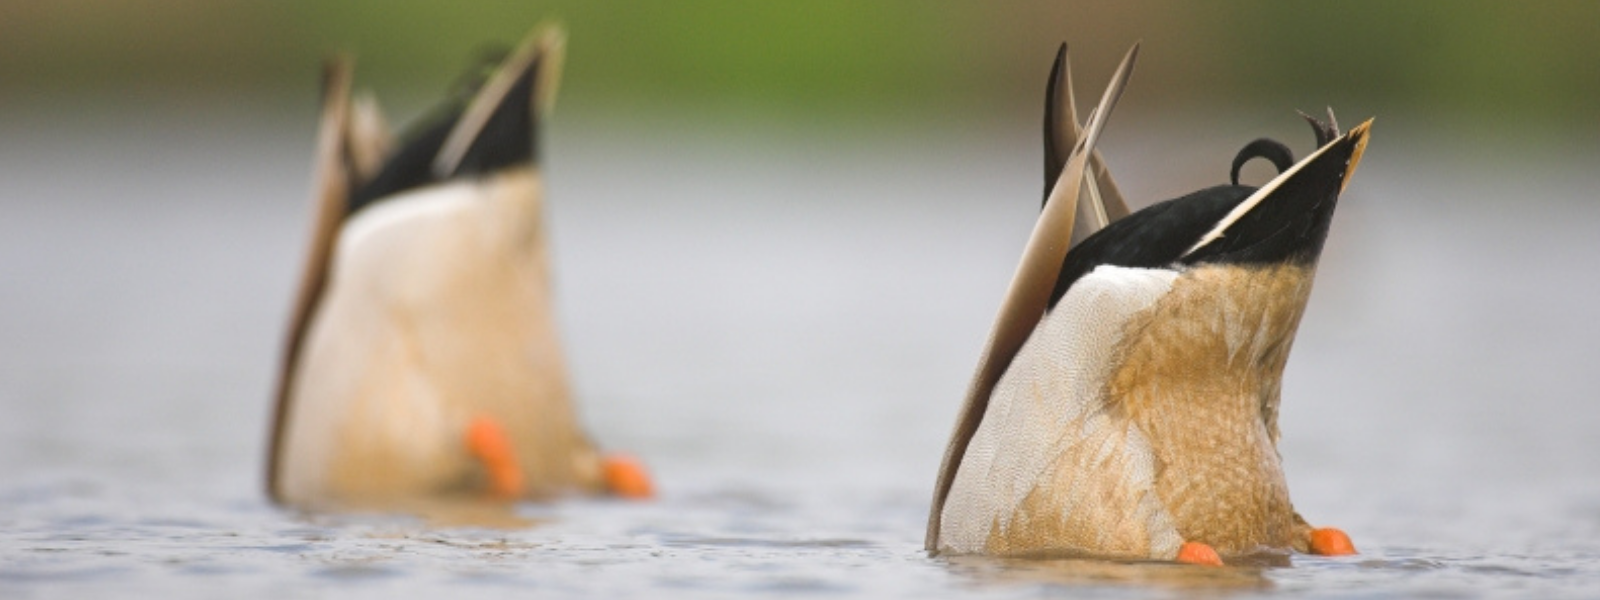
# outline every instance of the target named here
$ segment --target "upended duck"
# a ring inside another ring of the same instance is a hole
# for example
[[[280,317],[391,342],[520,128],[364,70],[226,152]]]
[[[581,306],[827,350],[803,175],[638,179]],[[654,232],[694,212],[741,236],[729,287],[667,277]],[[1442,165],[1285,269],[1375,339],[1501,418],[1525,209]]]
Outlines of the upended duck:
[[[270,441],[267,488],[274,501],[302,508],[366,507],[425,497],[536,499],[568,494],[651,495],[651,482],[637,462],[624,455],[603,455],[578,423],[554,320],[537,137],[553,105],[564,52],[564,32],[547,26],[538,28],[497,67],[424,122],[408,140],[396,147],[373,100],[351,97],[351,61],[337,58],[327,66],[315,167],[313,233],[289,328],[279,380]]]
[[[1004,300],[957,421],[936,484],[925,544],[930,553],[1039,557],[1084,557],[1222,564],[1224,557],[1287,551],[1333,555],[1356,552],[1347,535],[1338,529],[1313,527],[1292,507],[1277,447],[1281,380],[1338,198],[1363,156],[1371,120],[1341,134],[1336,123],[1311,119],[1318,148],[1298,163],[1281,143],[1257,139],[1235,157],[1230,185],[1211,187],[1130,213],[1094,146],[1131,73],[1139,47],[1131,48],[1083,129],[1076,116],[1065,44],[1049,77],[1045,123],[1047,199]],[[1281,173],[1260,188],[1238,185],[1239,168],[1252,158],[1270,159]]]

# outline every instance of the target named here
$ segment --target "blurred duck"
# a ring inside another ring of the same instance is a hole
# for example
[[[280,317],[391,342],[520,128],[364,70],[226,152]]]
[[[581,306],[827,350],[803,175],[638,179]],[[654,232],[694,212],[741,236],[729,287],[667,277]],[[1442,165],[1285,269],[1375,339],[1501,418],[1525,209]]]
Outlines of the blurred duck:
[[[1050,75],[1045,119],[1046,201],[1000,311],[944,456],[930,515],[925,548],[934,553],[1150,559],[1221,565],[1223,557],[1292,551],[1333,555],[1355,553],[1347,535],[1337,529],[1315,529],[1293,509],[1276,445],[1281,380],[1337,200],[1361,158],[1371,121],[1342,134],[1335,123],[1311,120],[1319,148],[1297,163],[1284,145],[1263,138],[1246,146],[1233,161],[1232,184],[1208,188],[1130,213],[1094,146],[1136,62],[1137,45],[1127,54],[1085,128],[1079,129],[1065,44]],[[1256,157],[1272,161],[1280,173],[1261,188],[1238,185],[1239,168]]]
[[[542,26],[485,78],[419,126],[412,138],[395,149],[374,101],[351,98],[351,62],[332,60],[325,72],[323,107],[315,166],[315,211],[312,242],[293,313],[278,385],[267,478],[273,500],[302,508],[362,507],[427,497],[546,498],[568,493],[649,496],[651,482],[637,463],[624,456],[602,456],[577,422],[552,312],[547,244],[542,221],[543,186],[538,161],[538,131],[553,105],[564,49],[563,32]]]

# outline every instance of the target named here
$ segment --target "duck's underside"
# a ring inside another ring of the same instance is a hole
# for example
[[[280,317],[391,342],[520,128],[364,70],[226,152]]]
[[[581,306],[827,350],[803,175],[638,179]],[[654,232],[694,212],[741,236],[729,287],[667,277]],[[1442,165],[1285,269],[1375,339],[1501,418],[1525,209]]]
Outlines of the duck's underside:
[[[927,540],[928,551],[1018,556],[1083,556],[1216,562],[1216,553],[1238,556],[1269,549],[1338,553],[1353,552],[1341,531],[1312,529],[1293,509],[1276,447],[1280,379],[1311,289],[1316,263],[1337,198],[1365,146],[1367,123],[1343,135],[1336,126],[1312,120],[1320,148],[1298,164],[1281,144],[1261,139],[1244,148],[1234,165],[1234,185],[1211,188],[1129,214],[1093,145],[1136,58],[1136,47],[1123,62],[1085,131],[1079,129],[1070,98],[1064,46],[1052,75],[1046,119],[1046,168],[1055,183],[1005,300],[949,445],[936,489]],[[1260,189],[1237,185],[1239,164],[1255,157],[1270,159],[1282,173]]]
[[[551,106],[563,45],[560,29],[541,26],[464,99],[452,103],[395,148],[372,102],[351,98],[349,60],[336,61],[329,69],[317,163],[318,196],[312,247],[291,323],[275,413],[268,472],[268,490],[276,501],[308,508],[386,506],[403,499],[454,495],[525,499],[608,491],[607,464],[581,429],[571,401],[553,313],[542,212],[543,187],[535,153],[538,123]]]
[[[1173,559],[1184,541],[1201,541],[1228,555],[1245,554],[1262,547],[1306,550],[1307,528],[1295,516],[1275,446],[1278,379],[1290,348],[1277,342],[1295,326],[1311,279],[1297,267],[1260,268],[1140,269],[1109,266],[1097,269],[1061,301],[1024,346],[994,390],[988,412],[973,437],[944,508],[940,551],[1015,556],[1057,555]],[[1239,288],[1266,287],[1279,302],[1257,310],[1237,311],[1230,299]],[[1222,331],[1251,332],[1246,335],[1217,335]]]

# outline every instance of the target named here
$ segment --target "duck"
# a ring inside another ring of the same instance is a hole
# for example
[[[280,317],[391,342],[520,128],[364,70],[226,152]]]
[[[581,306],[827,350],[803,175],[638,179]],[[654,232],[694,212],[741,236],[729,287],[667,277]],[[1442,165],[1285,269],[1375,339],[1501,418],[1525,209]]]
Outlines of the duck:
[[[398,142],[372,96],[352,93],[353,60],[344,55],[330,59],[324,68],[322,106],[313,169],[312,232],[289,323],[276,384],[265,486],[274,503],[307,509],[365,508],[422,498],[537,500],[570,495],[651,497],[654,485],[640,461],[624,453],[603,453],[580,424],[554,315],[549,243],[544,222],[544,182],[538,138],[553,108],[565,52],[565,33],[559,25],[540,25],[500,62],[483,65],[460,90]]]
[[[1215,566],[1266,554],[1354,555],[1350,537],[1337,527],[1314,527],[1293,508],[1277,446],[1282,377],[1339,197],[1361,161],[1372,120],[1342,133],[1330,108],[1326,122],[1301,114],[1312,127],[1318,147],[1297,162],[1286,145],[1263,138],[1247,144],[1234,159],[1229,182],[1130,211],[1095,145],[1138,60],[1138,43],[1128,51],[1086,123],[1078,121],[1066,46],[1059,48],[1047,85],[1044,130],[1046,190],[1044,204],[1004,298],[962,405],[936,480],[924,546],[930,554],[1169,561]],[[1240,168],[1258,158],[1271,162],[1279,173],[1260,188],[1238,184]]]

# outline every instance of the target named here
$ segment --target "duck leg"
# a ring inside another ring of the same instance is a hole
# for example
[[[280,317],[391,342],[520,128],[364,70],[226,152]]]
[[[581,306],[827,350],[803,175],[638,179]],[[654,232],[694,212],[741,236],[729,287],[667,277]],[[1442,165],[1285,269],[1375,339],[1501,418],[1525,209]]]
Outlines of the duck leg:
[[[1358,554],[1352,542],[1348,535],[1340,529],[1331,527],[1317,528],[1312,527],[1297,511],[1294,516],[1298,526],[1304,533],[1303,546],[1297,546],[1296,550],[1312,554],[1327,556],[1341,556]]]
[[[652,481],[643,465],[633,457],[627,454],[613,453],[605,456],[601,459],[602,473],[608,490],[614,495],[631,499],[644,499],[653,497],[654,491]]]
[[[1223,563],[1215,549],[1209,545],[1202,542],[1190,542],[1182,543],[1175,562],[1205,566],[1223,566]]]
[[[512,444],[503,427],[491,417],[480,416],[473,419],[468,425],[466,433],[466,443],[469,451],[484,467],[489,476],[489,489],[492,496],[508,499],[520,496],[523,491],[523,476],[516,459]]]
[[[1357,553],[1348,535],[1339,528],[1313,528],[1309,535],[1309,549],[1311,553],[1326,556],[1336,556],[1353,555]]]

